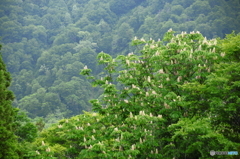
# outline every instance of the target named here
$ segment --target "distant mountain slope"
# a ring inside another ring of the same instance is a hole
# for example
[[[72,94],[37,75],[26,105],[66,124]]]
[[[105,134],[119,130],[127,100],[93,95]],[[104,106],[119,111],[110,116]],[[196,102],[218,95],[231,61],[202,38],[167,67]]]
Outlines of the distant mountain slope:
[[[2,37],[3,49],[3,57],[6,64],[13,77],[13,83],[11,87],[16,96],[15,106],[27,111],[32,118],[39,116],[47,117],[58,112],[63,112],[64,116],[67,117],[81,113],[83,110],[91,110],[88,100],[99,95],[100,91],[92,88],[86,79],[79,75],[79,70],[86,65],[93,70],[94,74],[97,75],[102,71],[97,65],[95,60],[97,53],[103,51],[115,56],[119,54],[125,54],[136,49],[128,44],[134,36],[155,39],[162,38],[163,34],[170,28],[178,32],[184,31],[189,32],[195,30],[199,31],[208,38],[223,37],[234,30],[240,32],[240,7],[239,0],[193,0],[100,0],[9,0],[4,0],[0,2],[0,36]]]

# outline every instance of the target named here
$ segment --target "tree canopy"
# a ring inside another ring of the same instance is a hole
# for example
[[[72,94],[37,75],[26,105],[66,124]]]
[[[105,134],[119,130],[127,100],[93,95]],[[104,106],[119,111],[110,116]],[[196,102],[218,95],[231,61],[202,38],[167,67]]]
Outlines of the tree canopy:
[[[236,101],[228,102],[229,98],[238,100],[239,95],[230,93],[236,88],[232,85],[232,89],[219,85],[224,75],[223,70],[218,66],[232,65],[236,66],[234,61],[226,61],[227,56],[231,54],[227,49],[228,42],[238,39],[239,35],[230,35],[225,39],[221,40],[213,39],[209,40],[203,37],[201,33],[197,32],[174,34],[174,31],[170,30],[165,34],[163,41],[148,40],[135,38],[132,42],[132,45],[144,48],[138,52],[125,55],[120,55],[114,58],[110,55],[103,52],[99,53],[97,57],[99,65],[104,65],[104,73],[98,78],[91,75],[92,70],[86,66],[81,70],[81,74],[86,76],[92,83],[93,87],[101,87],[103,92],[100,98],[91,100],[93,111],[92,113],[86,112],[84,114],[60,121],[49,129],[42,132],[38,140],[34,142],[35,148],[32,154],[34,156],[46,156],[80,158],[211,158],[210,151],[215,150],[220,151],[239,150],[239,124],[238,119],[239,107]],[[222,97],[213,96],[212,93],[218,94]],[[226,156],[215,156],[218,158],[226,158]],[[232,70],[233,74],[238,73]],[[225,107],[229,109],[219,109]]]
[[[16,137],[14,134],[13,128],[14,118],[15,118],[16,112],[15,108],[13,108],[11,103],[14,98],[13,93],[8,88],[10,85],[11,80],[10,73],[8,72],[0,54],[0,119],[1,117],[0,124],[0,141],[1,139],[0,148],[1,146],[0,154],[0,158],[18,158],[17,149],[17,142]],[[1,46],[0,44],[0,48],[1,50]]]
[[[2,57],[0,61],[0,105],[3,119],[0,125],[4,136],[9,136],[3,140],[5,155],[11,158],[144,158],[210,158],[209,154],[210,150],[220,151],[239,150],[239,110],[239,44],[240,20],[239,10],[240,4],[239,0],[138,0],[1,0],[0,5],[0,34],[2,47]],[[214,156],[219,159],[227,156]]]

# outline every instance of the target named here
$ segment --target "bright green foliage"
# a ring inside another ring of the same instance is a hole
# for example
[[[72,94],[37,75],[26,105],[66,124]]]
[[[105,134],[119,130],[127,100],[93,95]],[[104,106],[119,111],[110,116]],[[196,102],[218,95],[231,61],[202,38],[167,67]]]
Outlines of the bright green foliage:
[[[138,114],[142,110],[148,111],[155,115],[162,114],[167,116],[169,122],[174,121],[188,112],[190,108],[181,102],[183,100],[185,92],[178,86],[184,83],[193,82],[198,82],[202,83],[210,72],[211,68],[213,65],[212,61],[217,59],[219,55],[215,51],[215,47],[216,40],[207,41],[200,33],[194,33],[188,34],[184,33],[174,36],[172,31],[168,31],[164,39],[164,41],[170,41],[166,44],[161,41],[155,42],[151,40],[147,42],[143,39],[139,40],[137,39],[133,41],[133,45],[145,44],[145,45],[139,56],[131,53],[126,56],[121,55],[116,58],[116,60],[111,58],[111,56],[101,52],[98,56],[99,64],[106,64],[105,68],[108,72],[105,77],[100,80],[95,80],[94,85],[98,84],[102,86],[105,91],[100,105],[105,107],[104,109],[98,106],[96,101],[93,109],[103,114],[109,111],[115,114],[116,113],[115,104],[118,105],[116,109],[120,109],[119,115],[125,117],[131,112],[134,114]],[[123,89],[117,90],[116,86],[111,83],[115,82],[112,74],[115,70],[115,65],[118,65],[125,70],[118,71],[119,76],[115,80],[119,82],[119,86],[125,88]],[[85,74],[85,69],[81,74]],[[125,114],[121,111],[125,109]]]
[[[73,158],[78,157],[81,150],[85,149],[85,148],[84,144],[83,146],[84,138],[90,139],[92,135],[101,136],[101,132],[97,133],[97,131],[100,131],[103,124],[99,123],[99,119],[103,118],[98,114],[96,113],[88,113],[86,112],[82,115],[75,116],[70,119],[66,119],[59,121],[59,123],[54,125],[48,129],[43,131],[38,139],[34,142],[33,143],[33,151],[29,152],[28,156],[30,157],[37,156],[48,156],[52,154],[54,154],[55,157],[60,158],[66,158],[68,157]],[[51,151],[46,151],[46,150],[50,150]]]
[[[216,121],[213,116],[215,107],[209,106],[205,103],[209,102],[203,94],[204,85],[210,76],[214,74],[215,67],[213,63],[218,63],[222,60],[221,51],[221,47],[217,45],[217,39],[207,40],[198,32],[185,33],[174,35],[174,31],[170,30],[164,35],[164,41],[159,41],[139,39],[135,38],[132,43],[143,47],[143,50],[138,53],[130,53],[126,56],[120,55],[115,58],[107,54],[102,52],[97,55],[98,63],[105,66],[104,71],[100,75],[100,80],[91,75],[91,70],[85,66],[81,73],[91,79],[94,87],[99,86],[103,89],[103,93],[100,98],[91,100],[93,108],[97,113],[87,113],[67,119],[62,120],[57,124],[47,130],[42,132],[40,138],[33,143],[35,148],[29,155],[39,155],[39,157],[51,155],[58,158],[112,158],[179,158],[210,158],[210,150],[226,151],[231,150],[235,150],[239,144],[221,132],[222,128],[221,123],[212,124]],[[217,156],[217,158],[223,158],[227,156]],[[191,85],[197,86],[192,89]],[[223,120],[227,119],[224,115]]]
[[[232,149],[237,147],[237,144],[232,142],[227,139],[220,133],[215,131],[213,127],[211,125],[211,119],[209,118],[202,118],[200,119],[195,117],[191,119],[189,118],[185,118],[181,119],[178,123],[174,124],[173,124],[169,127],[169,131],[174,131],[172,138],[171,138],[173,142],[172,142],[165,147],[172,148],[174,149],[170,152],[173,153],[178,159],[178,157],[183,158],[183,156],[188,156],[188,154],[194,154],[195,157],[204,158],[213,158],[208,154],[212,150],[218,150],[227,151],[232,150]],[[217,156],[220,158],[227,158],[224,156]],[[193,156],[189,156],[190,159]],[[183,154],[185,155],[180,155]]]
[[[0,5],[0,35],[4,44],[3,51],[3,58],[14,79],[10,88],[16,96],[13,105],[27,112],[29,116],[37,121],[39,131],[58,120],[82,113],[83,110],[92,110],[88,99],[97,99],[91,101],[95,110],[103,116],[102,123],[107,123],[106,130],[112,125],[122,130],[120,124],[136,124],[129,115],[138,116],[140,111],[152,116],[151,120],[158,123],[166,129],[153,130],[148,127],[124,130],[124,133],[139,134],[124,141],[122,155],[126,158],[130,156],[138,158],[146,158],[149,153],[160,147],[158,152],[164,156],[154,156],[158,158],[173,158],[174,151],[179,150],[175,157],[184,158],[191,158],[207,157],[207,154],[201,153],[207,149],[198,150],[194,148],[184,151],[188,149],[187,145],[196,143],[194,139],[185,142],[173,135],[185,126],[178,120],[183,118],[184,123],[201,123],[206,127],[210,117],[210,128],[209,133],[217,131],[220,135],[216,135],[219,140],[226,138],[231,141],[239,141],[239,92],[239,36],[229,35],[224,41],[208,40],[203,37],[211,38],[222,37],[235,30],[237,34],[240,30],[239,0],[118,0],[1,0]],[[128,152],[129,148],[137,142],[142,135],[137,131],[144,131],[144,129],[153,131],[153,141],[160,141],[147,148],[137,148]],[[115,136],[111,136],[111,128],[99,141],[106,141],[110,145],[104,144],[107,159],[115,155],[121,155],[115,146]],[[25,129],[18,128],[17,132],[23,139],[21,143],[24,153],[33,148],[26,140],[30,141],[35,138],[25,135],[26,128],[33,128],[33,125],[26,125],[17,116],[17,122]],[[91,158],[95,155],[101,158],[103,154],[99,153],[96,149],[87,151],[83,149],[80,154]],[[57,142],[56,147],[66,156],[81,156],[73,152],[68,152],[69,144],[66,149],[61,148],[62,144]],[[79,75],[79,69],[84,68],[85,64],[88,67],[81,72],[93,80],[93,89],[85,78]],[[170,30],[163,41],[156,42],[158,38],[162,38],[170,27],[180,35],[174,36]],[[224,145],[216,140],[206,148],[216,147],[223,150]],[[110,54],[100,53],[97,58],[102,65],[98,67],[95,58],[101,50]],[[202,33],[180,34],[182,30],[189,32],[198,30]],[[128,45],[134,36],[145,38],[133,40],[134,46]],[[142,123],[149,122],[150,118],[145,117]],[[158,121],[154,120],[157,115],[163,117]],[[39,150],[46,152],[47,148],[43,146]],[[171,127],[171,131],[166,128],[173,124],[179,125]],[[171,149],[170,141],[175,145],[175,149]],[[187,149],[180,147],[182,141]],[[201,140],[201,144],[207,145],[205,140]],[[118,120],[112,120],[116,113]],[[52,155],[59,157],[58,153],[52,153]],[[100,73],[104,67],[106,73]],[[146,41],[151,36],[154,40]],[[43,117],[42,122],[38,117]],[[126,56],[130,52],[135,52]],[[34,149],[33,154],[37,154]]]
[[[12,92],[7,89],[10,85],[11,79],[10,74],[11,73],[7,72],[6,67],[2,59],[1,53],[0,56],[0,158],[13,159],[18,158],[18,155],[16,151],[17,149],[17,141],[13,131],[13,124],[16,113],[14,109],[11,104],[14,97]],[[0,48],[1,50],[1,46],[0,44]]]
[[[184,88],[189,91],[188,96],[192,99],[196,98],[195,92],[199,92],[197,96],[201,96],[202,100],[206,102],[201,103],[197,102],[195,106],[199,107],[203,103],[204,103],[205,108],[202,112],[211,116],[212,118],[211,122],[213,127],[218,131],[222,131],[221,133],[230,140],[239,143],[240,141],[239,135],[240,131],[240,115],[239,117],[240,111],[240,84],[239,86],[240,78],[240,57],[239,59],[240,48],[239,47],[240,35],[233,34],[228,35],[225,39],[219,41],[219,48],[221,52],[220,54],[223,58],[222,62],[213,66],[215,70],[212,74],[208,76],[205,82],[201,84],[199,83],[193,83],[185,84]]]
[[[154,42],[154,40],[146,41],[143,39],[135,39],[133,42],[134,45],[140,45],[144,44],[143,49],[139,55],[130,53],[126,56],[121,55],[114,59],[109,55],[102,53],[98,54],[99,64],[105,64],[106,76],[98,80],[94,80],[93,85],[99,84],[104,90],[101,100],[92,100],[93,110],[98,111],[100,114],[107,115],[106,121],[111,121],[113,125],[121,125],[121,122],[126,123],[128,119],[144,111],[154,117],[161,116],[165,119],[160,122],[156,122],[157,126],[148,129],[145,124],[145,129],[153,134],[152,138],[154,142],[148,145],[148,149],[135,148],[141,153],[131,154],[130,155],[138,158],[155,157],[148,154],[143,153],[156,150],[166,158],[170,157],[199,156],[203,157],[208,155],[208,151],[200,147],[186,151],[188,148],[182,150],[176,154],[172,152],[171,144],[169,148],[169,141],[173,141],[174,144],[181,144],[181,142],[176,143],[175,139],[171,137],[174,132],[164,129],[170,125],[178,122],[179,118],[190,118],[194,117],[199,118],[206,109],[201,96],[199,96],[192,101],[186,91],[180,87],[185,83],[203,83],[213,68],[213,62],[219,61],[221,56],[217,52],[216,39],[208,40],[202,36],[199,32],[187,34],[183,32],[182,34],[174,35],[170,29],[166,34],[163,41]],[[216,139],[212,145],[208,145],[207,149],[214,149],[216,145],[220,145]],[[135,135],[143,130],[136,128],[138,132],[127,132]],[[130,145],[136,144],[136,140],[133,136]],[[211,135],[211,132],[206,130],[205,134],[199,136]],[[197,144],[199,141],[191,141],[194,143],[188,142],[188,144]],[[116,66],[120,67],[124,70],[117,71]],[[116,70],[119,76],[114,80]],[[206,144],[207,140],[201,140],[202,144]],[[86,76],[85,70],[80,73]],[[223,145],[218,148],[222,149],[227,145]],[[195,128],[192,132],[199,132]],[[217,135],[218,138],[224,138],[224,137]],[[117,80],[118,86],[114,84]],[[154,128],[161,126],[158,130]],[[198,107],[194,106],[198,103]],[[161,142],[157,142],[158,138]]]
[[[226,54],[226,55],[225,59],[228,60],[235,62],[239,62],[240,60],[240,47],[239,49],[240,45],[240,34],[237,34],[237,35],[233,32],[232,34],[228,34],[225,39],[220,40],[220,45],[222,49]],[[223,55],[225,55],[224,53]]]
[[[33,142],[36,138],[38,136],[38,132],[37,127],[24,112],[20,112],[19,110],[16,111],[17,115],[15,117],[13,128],[13,130],[18,140],[18,150],[19,158],[24,158],[27,153],[32,150],[32,146],[31,142]]]

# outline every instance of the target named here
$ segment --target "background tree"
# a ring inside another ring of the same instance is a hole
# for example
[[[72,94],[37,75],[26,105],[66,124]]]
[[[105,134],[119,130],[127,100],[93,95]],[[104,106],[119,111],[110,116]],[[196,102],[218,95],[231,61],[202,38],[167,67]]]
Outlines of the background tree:
[[[125,0],[121,1],[111,1],[110,3],[110,7],[111,11],[118,15],[119,15],[123,14],[127,12],[131,9],[136,5],[134,0],[130,0],[128,1]]]
[[[69,82],[73,85],[72,77],[77,77],[79,81],[84,79],[78,75],[78,70],[86,65],[92,70],[94,75],[101,77],[101,68],[96,66],[97,62],[94,60],[98,52],[104,51],[115,57],[120,54],[125,55],[131,52],[139,49],[129,45],[134,36],[142,37],[146,40],[151,38],[155,40],[162,39],[166,31],[171,27],[178,33],[185,31],[189,32],[198,30],[202,33],[204,37],[210,38],[223,37],[234,30],[239,31],[240,22],[239,17],[239,0],[220,0],[216,2],[212,0],[150,0],[125,0],[120,2],[117,0],[68,0],[70,1],[44,0],[35,1],[27,0],[8,0],[0,3],[0,36],[2,37],[3,49],[3,58],[13,78],[13,82],[10,88],[16,94],[16,100],[13,105],[17,107],[22,106],[23,98],[28,99],[39,107],[37,110],[41,110],[41,106],[46,106],[48,102],[37,104],[37,97],[35,94],[39,88],[44,88],[47,93],[55,93],[51,87],[56,87],[62,82]],[[61,106],[55,106],[56,110],[63,107],[72,108],[78,105],[76,101],[76,93],[68,94],[71,103],[60,97]],[[87,86],[82,92],[89,92],[90,96],[98,96],[100,93],[98,88],[91,89]],[[91,109],[86,98],[84,101],[81,96],[81,103],[83,108]],[[32,117],[39,116],[33,110],[30,114],[35,113]],[[57,115],[50,113],[48,117]],[[55,102],[50,103],[59,103],[57,97]],[[88,85],[84,80],[83,85]],[[85,32],[88,36],[84,37]],[[77,92],[76,87],[74,92]]]
[[[38,131],[36,125],[33,124],[35,123],[32,123],[29,117],[27,117],[26,113],[17,111],[19,112],[18,113],[15,119],[14,124],[14,130],[15,134],[18,138],[18,142],[21,144],[25,142],[33,142],[34,140],[37,136]]]

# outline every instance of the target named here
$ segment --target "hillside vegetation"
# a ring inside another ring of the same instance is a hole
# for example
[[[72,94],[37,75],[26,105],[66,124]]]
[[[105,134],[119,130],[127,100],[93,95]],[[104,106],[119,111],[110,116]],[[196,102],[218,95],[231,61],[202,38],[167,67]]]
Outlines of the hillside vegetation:
[[[61,120],[49,128],[42,131],[33,139],[28,137],[36,134],[33,127],[27,131],[22,125],[17,128],[29,135],[16,134],[20,139],[19,146],[20,156],[30,158],[119,158],[156,158],[163,159],[180,158],[212,158],[209,152],[213,150],[222,151],[233,151],[237,154],[240,149],[240,140],[239,135],[240,131],[239,82],[240,67],[239,58],[239,45],[240,35],[231,34],[222,40],[206,40],[199,32],[183,33],[175,35],[173,31],[169,30],[161,41],[139,39],[135,38],[131,44],[144,47],[141,52],[124,55],[119,55],[115,58],[103,52],[98,54],[98,63],[104,66],[104,72],[101,78],[97,78],[91,75],[92,70],[86,66],[82,69],[80,74],[88,77],[94,87],[100,87],[104,90],[100,98],[90,100],[94,112],[84,112],[84,114]],[[238,156],[217,155],[216,158],[238,159]]]
[[[212,158],[209,153],[211,150],[220,151],[240,151],[240,75],[240,43],[240,2],[236,0],[131,0],[4,0],[0,2],[0,33],[2,49],[2,58],[0,68],[1,120],[1,140],[5,143],[5,148],[0,150],[0,157],[17,158],[135,158],[183,159]],[[214,158],[227,158],[217,154]],[[226,156],[233,159],[239,156]],[[6,133],[10,139],[3,138]],[[11,72],[12,80],[7,71]],[[12,92],[16,95],[14,100]],[[10,104],[13,99],[12,108]]]
[[[92,89],[89,82],[79,75],[79,70],[86,65],[91,69],[95,75],[101,75],[102,67],[97,66],[96,57],[99,52],[103,51],[115,57],[120,54],[125,55],[137,49],[128,45],[135,36],[147,39],[151,38],[155,40],[162,38],[165,32],[170,28],[179,33],[182,31],[199,31],[208,38],[223,37],[233,31],[239,32],[240,21],[239,8],[239,0],[228,1],[222,0],[217,1],[213,0],[136,0],[124,0],[120,1],[116,0],[40,0],[4,0],[0,2],[0,27],[3,46],[3,58],[13,78],[11,89],[16,95],[14,106],[26,110],[31,118],[39,117],[50,118],[54,116],[57,118],[68,117],[79,114],[84,110],[92,110],[88,100],[98,97],[100,94],[99,89]]]

